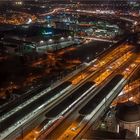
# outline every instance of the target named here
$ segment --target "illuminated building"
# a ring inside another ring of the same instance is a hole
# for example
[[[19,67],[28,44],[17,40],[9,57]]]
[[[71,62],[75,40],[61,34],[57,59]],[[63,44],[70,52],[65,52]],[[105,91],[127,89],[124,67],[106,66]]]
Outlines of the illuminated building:
[[[126,129],[130,131],[131,132],[132,132],[138,137],[140,137],[140,106],[137,104],[133,102],[128,101],[128,102],[120,104],[117,111],[116,116],[116,117],[118,124],[118,132],[122,130],[122,129]]]
[[[82,8],[81,7],[88,9],[86,8],[101,9],[105,9],[103,10],[107,9],[120,10],[126,11],[129,10],[127,11],[132,10],[139,10],[140,8],[140,1],[138,0],[66,0],[68,1],[64,0],[51,0],[49,1],[50,3],[55,5],[56,3],[61,5],[72,4],[77,4],[77,8],[78,7]]]

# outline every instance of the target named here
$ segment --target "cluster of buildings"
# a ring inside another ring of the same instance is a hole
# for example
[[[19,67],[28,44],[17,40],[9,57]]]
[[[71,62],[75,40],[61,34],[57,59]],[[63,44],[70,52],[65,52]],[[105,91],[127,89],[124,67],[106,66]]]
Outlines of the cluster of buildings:
[[[140,9],[140,4],[139,0],[72,0],[68,1],[64,0],[50,0],[50,4],[51,3],[55,5],[57,3],[59,3],[61,5],[67,4],[65,3],[77,5],[77,7],[83,7],[85,9],[89,8],[89,9],[93,8],[94,9],[101,9],[103,10],[108,9],[119,10],[126,11],[130,10],[128,11],[133,10],[131,11],[135,10],[133,11],[137,10],[136,11]]]
[[[97,129],[93,131],[93,129],[89,130],[87,134],[84,137],[83,135],[83,139],[120,139],[139,139],[140,137],[140,105],[135,103],[131,101],[126,101],[126,102],[119,104],[114,108],[105,115],[106,117],[104,118],[106,118],[100,125]]]
[[[27,54],[35,52],[40,53],[45,53],[49,52],[56,51],[63,48],[68,47],[72,45],[80,43],[80,39],[77,39],[73,37],[73,35],[72,31],[67,30],[63,29],[56,29],[52,27],[48,27],[40,25],[30,25],[32,26],[26,25],[22,25],[24,26],[16,26],[13,28],[9,28],[9,30],[1,32],[1,38],[0,42],[3,47],[2,51],[4,51],[7,53],[21,55]]]
[[[44,0],[32,0],[28,1],[24,0],[9,0],[9,3],[15,5],[29,5],[34,6],[38,5],[46,7],[45,6],[45,4],[48,4],[52,6],[66,6],[66,4],[75,5],[77,5],[77,7],[83,7],[87,9],[87,8],[91,8],[92,7],[94,9],[106,9],[104,8],[108,9],[121,10],[125,11],[130,10],[128,11],[133,10],[131,11],[135,10],[139,10],[140,8],[140,4],[139,0],[46,0],[48,1]]]

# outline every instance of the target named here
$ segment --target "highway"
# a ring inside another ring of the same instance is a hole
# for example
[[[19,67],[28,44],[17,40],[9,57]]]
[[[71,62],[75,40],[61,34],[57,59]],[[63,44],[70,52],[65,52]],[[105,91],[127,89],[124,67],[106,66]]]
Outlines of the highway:
[[[131,62],[131,63],[124,71],[126,72],[129,66],[130,67],[131,65],[131,68],[129,72],[128,71],[127,75],[123,75],[123,72],[121,72],[121,76],[124,77],[116,86],[115,89],[112,90],[109,94],[110,98],[109,99],[107,95],[106,98],[108,98],[104,100],[106,100],[105,103],[105,109],[101,108],[103,109],[101,110],[95,114],[95,117],[91,117],[93,118],[88,122],[88,126],[87,124],[86,127],[83,129],[82,130],[78,135],[76,135],[75,139],[81,139],[83,135],[85,135],[90,128],[91,127],[95,125],[96,124],[96,120],[98,120],[94,118],[96,118],[96,114],[98,119],[100,115],[99,112],[101,111],[102,114],[101,115],[103,116],[105,112],[103,111],[106,110],[107,106],[111,106],[110,105],[114,99],[115,99],[126,84],[131,77],[139,70],[140,66],[139,62],[138,64],[137,62],[137,58],[135,61]]]
[[[31,112],[30,117],[35,115],[35,113],[37,113],[39,109],[43,108],[44,106],[45,108],[46,103],[48,103],[52,101],[50,100],[56,99],[58,95],[56,94],[62,94],[68,90],[71,86],[71,83],[70,82],[66,82],[62,84],[46,94],[45,94],[41,96],[35,100],[35,99],[27,105],[26,106],[18,107],[18,109],[14,110],[15,112],[11,115],[8,116],[2,120],[1,119],[0,126],[0,132],[3,132],[5,129],[7,132],[14,129],[24,121],[26,120],[26,116],[27,117],[29,112]],[[41,93],[46,93],[46,91],[45,91]],[[19,120],[20,120],[21,118],[21,121],[16,121]],[[9,128],[8,130],[6,129]]]
[[[97,93],[99,94],[96,94],[92,97],[93,96],[89,96],[93,98],[90,99],[94,98],[96,102],[100,102],[100,100],[97,100],[97,97],[101,99],[102,98],[98,96],[101,94]],[[92,108],[88,107],[87,106],[86,111],[90,112],[89,111],[89,108],[91,112],[92,110]],[[39,140],[47,138],[42,136],[39,138]],[[74,131],[74,128],[76,130],[78,128],[75,127],[70,128],[73,129],[72,131]],[[67,138],[67,135],[64,134],[65,138],[63,139]],[[80,120],[81,120],[81,116],[77,119]],[[47,135],[46,131],[45,133],[45,137]],[[94,92],[93,90],[90,94]],[[88,103],[92,102],[93,104],[92,100]],[[78,123],[73,123],[76,124]],[[111,83],[112,83],[112,82],[111,81]],[[103,87],[103,89],[104,89],[104,88]],[[102,90],[101,89],[101,91],[102,91]],[[80,114],[81,114],[81,113],[80,112]],[[83,114],[82,115],[83,117]],[[79,125],[78,126],[79,128]],[[69,131],[69,130],[68,129],[68,131]],[[60,137],[60,139],[61,139],[61,138]]]
[[[59,11],[65,10],[65,8],[56,8],[54,9],[50,12],[38,15],[41,16],[49,16],[53,14],[58,12]]]
[[[70,9],[62,8],[56,8],[54,9],[50,12],[42,14],[39,15],[41,16],[45,16],[52,15],[59,12],[60,11],[66,12],[70,13],[77,13],[77,11],[79,15],[80,13],[83,14],[81,13],[88,14],[98,15],[101,14],[108,14],[112,15],[117,18],[121,19],[125,21],[133,23],[137,22],[137,21],[130,18],[119,16],[118,18],[115,13],[116,12],[110,11],[108,11],[104,10],[106,11],[102,11],[94,10],[95,11],[91,10],[79,10],[81,9],[73,10],[74,11],[70,12]]]
[[[109,100],[110,98],[113,94],[118,92],[118,87],[122,85],[123,81],[125,81],[125,80],[122,75],[117,75],[113,78],[112,78],[110,82],[99,92],[80,110],[79,111],[81,121],[80,119],[80,122],[78,118],[78,120],[76,120],[78,124],[79,125],[72,127],[74,128],[71,128],[72,131],[76,131],[75,136],[73,137],[77,137],[81,132],[85,131],[86,128],[87,130],[90,124],[92,120],[92,122],[94,121],[99,117],[102,112],[107,110],[107,107],[109,103],[110,105],[110,100]]]
[[[90,68],[89,66],[90,70],[89,68],[90,71],[87,72],[89,73],[90,72],[91,74],[91,66]],[[100,63],[103,65],[105,63]],[[92,68],[92,70],[96,70],[94,69]],[[126,48],[128,49],[127,46]],[[118,58],[118,55],[117,56]],[[107,60],[107,62],[108,62],[108,61]],[[78,75],[78,77],[79,77],[79,76]],[[74,79],[74,81],[75,81],[75,80]],[[75,83],[74,82],[74,84],[75,84]]]
[[[36,95],[36,94],[42,90],[43,90],[46,88],[44,87],[40,89],[39,87],[39,89],[35,87],[34,91],[30,93],[30,91],[29,90],[26,94],[28,95],[25,99],[26,100],[20,100],[20,102],[19,103],[13,104],[12,103],[12,107],[9,108],[8,106],[6,109],[4,108],[5,109],[1,108],[0,112],[0,116],[4,116],[2,115],[6,112],[8,112],[8,115],[10,110],[11,110],[20,104],[21,104],[21,102],[23,102],[32,97],[32,94]],[[112,59],[111,55],[108,55],[108,56],[105,61],[104,63],[104,59],[103,61],[104,58],[101,59],[103,60],[97,60],[96,64],[97,63],[99,63],[100,67],[104,64],[105,62],[106,63]],[[115,52],[115,49],[113,55],[118,52],[120,51],[123,52],[123,51],[123,47],[121,50],[121,45],[119,48],[118,46],[118,50],[117,48]],[[126,46],[126,48],[124,48],[125,51],[124,52],[125,53],[126,50],[127,52],[127,49],[132,49],[132,46]],[[29,94],[31,94],[31,96],[29,96]],[[81,75],[80,72],[79,75]],[[19,106],[21,107],[23,105]],[[95,69],[96,71],[96,68]]]
[[[102,68],[104,66],[108,65],[108,63],[110,63],[115,59],[119,57],[118,54],[118,52],[123,54],[129,50],[130,50],[134,47],[128,45],[124,45],[124,47],[121,47],[121,45],[119,49],[119,47],[112,52],[107,55],[105,60],[104,57],[100,60],[99,60],[95,63],[88,67],[88,69],[84,71],[84,72],[77,76],[73,78],[72,79],[71,81],[72,85],[66,85],[68,86],[64,87],[62,85],[59,85],[63,87],[60,89],[62,90],[58,90],[59,89],[59,87],[55,89],[54,90],[49,92],[48,89],[42,92],[41,93],[41,94],[34,96],[35,97],[31,99],[29,103],[28,100],[25,105],[19,106],[13,111],[8,114],[1,119],[1,129],[0,127],[1,132],[3,131],[5,132],[1,135],[5,137],[7,134],[9,135],[13,130],[15,130],[23,124],[32,118],[40,110],[53,100],[55,100],[64,93],[69,89],[70,89],[73,84],[74,85],[81,84],[81,80],[85,81],[86,80],[85,77],[91,77],[97,70]],[[20,115],[22,111],[23,112],[24,112],[25,117]],[[48,94],[51,93],[52,93],[52,96],[49,97]],[[54,91],[58,91],[58,96],[55,92],[54,94]],[[46,103],[45,97],[46,98],[48,99],[48,102]],[[15,125],[11,127],[10,127],[12,124],[16,124]],[[111,54],[113,54],[113,58],[112,60]],[[18,120],[20,120],[21,121],[17,121],[17,117],[18,115]],[[7,130],[8,126],[9,128],[8,130]],[[60,91],[63,90],[63,92]],[[54,98],[51,97],[55,96],[54,97]],[[44,104],[42,102],[43,100]],[[80,79],[79,77],[80,75]],[[16,117],[16,121],[15,119]],[[14,127],[14,129],[12,128]],[[6,131],[4,131],[5,129]],[[7,133],[8,131],[9,133]],[[29,113],[30,112],[32,113]]]
[[[113,69],[109,72],[109,71],[105,69],[105,72],[102,71],[98,73],[101,73],[98,75],[102,75],[100,76],[96,75],[97,77],[96,79],[94,75],[90,80],[93,81],[93,78],[95,80],[96,84],[97,85],[102,83],[107,77],[113,73],[115,69],[119,68],[125,61],[129,61],[128,60],[131,56],[129,53],[128,54],[123,56],[117,60],[113,63],[111,63],[113,64],[109,66]],[[29,139],[27,138],[25,137],[25,139]],[[30,132],[29,137],[31,134]],[[118,65],[113,65],[116,64]]]
[[[117,98],[113,101],[111,105],[114,106],[115,106],[119,103],[121,103],[125,102],[129,100],[137,102],[136,101],[137,97],[139,93],[139,80],[137,80],[129,84],[127,84],[119,94]]]
[[[77,124],[77,121],[74,121],[68,128],[65,132],[61,132],[63,134],[59,137],[57,137],[53,135],[55,133],[56,135],[56,132],[60,134],[60,131],[59,129],[62,129],[63,130],[67,128],[61,128],[65,126],[65,122],[63,125],[62,124],[60,128],[58,127],[58,130],[53,131],[52,135],[51,135],[47,137],[43,136],[39,139],[45,138],[49,138],[54,139],[52,138],[67,139],[72,139],[77,135],[77,131],[76,130],[78,129],[79,132],[79,125],[78,124],[80,123],[81,126],[81,121]],[[119,88],[119,90],[115,88],[117,91],[114,96],[111,91],[112,96],[110,95],[108,95],[112,97],[111,98],[110,102],[108,102],[109,105],[112,101],[117,95],[124,85],[126,84],[127,80],[126,81],[124,77],[121,82],[120,81],[118,86],[117,84],[117,88]],[[131,70],[131,72],[137,67],[134,67],[139,65],[140,64],[136,64]],[[98,117],[97,115],[96,117],[94,117],[94,122],[97,116]],[[130,73],[127,73],[127,75],[130,75]],[[131,66],[133,64],[132,62]],[[125,68],[124,71],[126,71]],[[113,94],[115,92],[114,90]],[[92,116],[93,115],[89,116],[92,117]],[[76,127],[77,126],[78,126],[78,128]],[[108,96],[107,98],[109,98]],[[94,114],[96,115],[98,114]],[[72,118],[71,116],[70,118]],[[128,63],[127,64],[128,66]],[[126,68],[126,65],[125,66]],[[81,129],[82,131],[82,128]]]
[[[106,42],[110,42],[113,43],[111,42],[116,43],[118,42],[115,40],[104,39],[95,37],[83,37],[83,38],[91,40],[94,40]]]

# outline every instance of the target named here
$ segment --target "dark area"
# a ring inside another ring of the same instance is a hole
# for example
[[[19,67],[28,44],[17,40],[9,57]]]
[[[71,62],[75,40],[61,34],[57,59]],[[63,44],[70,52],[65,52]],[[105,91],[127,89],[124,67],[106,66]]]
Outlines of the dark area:
[[[65,82],[46,94],[42,96],[36,100],[32,102],[23,108],[16,112],[12,115],[6,119],[1,122],[0,125],[0,132],[4,131],[4,130],[12,125],[25,116],[29,113],[43,104],[48,101],[56,95],[60,93],[61,91],[65,89],[72,84],[70,83],[72,82]]]
[[[61,112],[65,109],[77,99],[81,96],[83,96],[81,95],[85,93],[84,92],[88,90],[90,87],[94,85],[92,82],[87,82],[77,90],[74,92],[68,97],[64,100],[58,105],[55,107],[45,115],[47,118],[54,118],[55,117]]]
[[[117,75],[102,89],[100,89],[102,90],[98,92],[100,93],[98,93],[84,106],[79,112],[80,114],[85,116],[86,115],[90,114],[99,104],[110,92],[123,77],[122,75]]]

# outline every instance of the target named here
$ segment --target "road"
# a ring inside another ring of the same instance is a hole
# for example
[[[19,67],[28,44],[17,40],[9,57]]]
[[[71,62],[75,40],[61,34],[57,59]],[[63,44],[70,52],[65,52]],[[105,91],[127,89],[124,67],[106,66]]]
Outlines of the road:
[[[114,58],[113,60],[112,57],[110,59],[111,54],[109,54],[105,57],[107,57],[105,62],[104,56],[102,59],[103,59],[103,63],[101,59],[101,61],[97,61],[96,64],[97,65],[93,65],[88,68],[88,70],[87,70],[83,73],[82,73],[75,78],[73,79],[72,77],[72,82],[74,85],[77,84],[86,77],[89,75],[87,74],[94,72],[96,69],[101,68],[103,67],[101,66],[105,66],[104,65],[112,60],[113,62]],[[124,53],[124,51],[128,51],[132,46],[128,46],[126,45],[123,49],[120,45],[120,48],[117,49],[116,48],[113,52],[114,56],[116,54],[117,59],[119,56],[117,55],[119,51],[120,54],[120,49],[121,49],[122,53]],[[80,76],[82,79],[79,79]],[[82,76],[85,75],[85,77]],[[98,64],[99,62],[99,66]]]
[[[106,42],[117,43],[117,41],[112,39],[113,40],[108,39],[104,39],[95,37],[83,37],[86,39],[99,41]]]
[[[65,8],[56,8],[54,9],[50,12],[42,14],[39,15],[41,16],[49,16],[60,11],[65,10]]]
[[[97,74],[96,75],[97,78],[94,77],[96,76],[93,76],[96,84],[97,84],[97,85],[102,83],[102,81],[104,81],[113,71],[113,69],[112,70],[110,73],[109,71],[105,69],[104,72],[102,71]],[[129,53],[126,55],[124,55],[113,63],[112,62],[112,66],[111,64],[110,67],[114,68],[115,69],[116,69],[120,66],[131,57],[131,54]],[[28,139],[28,136],[31,136],[32,132],[28,134],[26,138],[25,136],[25,139]],[[117,50],[117,54],[116,52],[117,55],[116,55],[118,59],[118,53],[119,53],[121,52]],[[79,81],[79,77],[77,81],[76,83],[80,82]],[[124,49],[123,47],[124,51],[125,50],[128,46]],[[81,76],[81,77],[85,78],[86,76],[85,77]],[[88,73],[90,72],[92,71],[88,71]],[[104,62],[105,63],[100,63],[102,64],[106,63]],[[115,59],[115,54],[114,57]],[[118,65],[115,65],[116,64]]]
[[[48,95],[49,92],[47,91],[48,89],[40,93],[38,96],[34,96],[36,97],[30,100],[33,100],[21,106],[19,106],[15,109],[11,111],[12,112],[6,114],[6,116],[2,116],[1,123],[2,124],[1,131],[5,130],[3,134],[1,134],[5,137],[8,133],[8,135],[22,125],[29,121],[33,116],[34,118],[36,114],[37,116],[39,111],[40,110],[47,105],[47,104],[52,102],[53,99],[55,102],[58,97],[61,97],[62,94],[66,92],[66,90],[62,91],[64,92],[58,91],[59,94],[57,96],[55,92],[51,92],[55,94],[50,97]],[[95,63],[88,67],[84,72],[80,74],[81,79],[79,80],[79,75],[74,77],[71,81],[73,86],[81,84],[82,82],[81,80],[86,80],[85,76],[86,77],[91,77],[96,72],[101,69],[101,68],[109,63],[115,59],[115,54],[117,59],[119,57],[118,52],[120,55],[120,51],[123,54],[127,51],[133,48],[131,47],[133,46],[125,45],[124,46],[124,47],[121,46],[114,50],[113,53],[112,52],[107,55],[105,60],[104,58],[103,58]],[[45,101],[44,98],[48,98],[48,102],[43,103],[41,103],[41,102],[43,98],[43,102]],[[106,75],[106,72],[109,73],[106,70],[102,76],[102,74],[101,73],[101,77],[104,77],[104,74]],[[16,117],[20,118],[18,120],[12,119],[14,118],[18,118]],[[48,108],[46,108],[42,110],[42,112],[47,109]],[[22,114],[23,112],[23,116],[22,116],[18,114]],[[112,60],[112,53],[113,55],[114,56]],[[99,81],[100,80],[96,80],[95,82]],[[5,128],[9,127],[8,130]],[[100,78],[98,79],[102,79],[104,78]],[[126,59],[128,55],[129,56],[128,54],[126,57]],[[57,90],[57,87],[56,89],[53,90]],[[79,82],[74,82],[77,81]],[[11,125],[14,124],[16,125]],[[52,97],[54,98],[51,98]],[[36,105],[38,106],[35,106]],[[36,108],[38,109],[35,109]],[[5,124],[7,125],[4,125]]]
[[[69,117],[63,124],[62,122],[62,126],[59,128],[58,126],[58,129],[61,129],[61,133],[59,130],[57,130],[53,131],[57,134],[59,134],[60,137],[56,137],[59,139],[64,139],[62,140],[67,139],[73,140],[71,139],[75,138],[76,135],[77,137],[78,132],[82,130],[84,126],[84,124],[82,124],[86,122],[83,122],[82,122],[80,118],[79,117],[75,117],[75,119],[74,118],[74,116],[77,116],[75,115],[71,118],[73,119],[76,121],[72,121],[72,123],[67,129],[65,127],[64,129],[64,127],[66,123],[69,119]],[[52,133],[52,134],[47,137],[47,138],[52,139],[54,138],[54,133]],[[94,116],[92,120],[91,124],[96,121],[94,120],[98,117],[100,116]],[[90,125],[88,125],[88,128],[85,129],[88,129],[89,127]],[[66,130],[65,129],[67,130],[66,131],[62,131],[62,130]],[[95,125],[95,124],[96,123],[92,124]],[[79,128],[82,127],[81,129]],[[82,134],[83,135],[85,132]],[[76,112],[75,113],[76,115]],[[92,118],[92,115],[91,116]]]
[[[75,128],[77,125],[78,124],[74,121],[70,126],[71,127],[67,127],[69,128],[63,133],[61,131],[62,135],[58,138],[61,139],[69,139],[67,138],[72,139],[74,139],[72,138],[78,133],[75,133],[75,135],[73,133],[75,132],[71,132],[71,128]],[[60,134],[60,131],[64,130],[66,128],[62,128],[66,125],[64,124],[63,123],[61,128],[58,127],[58,131],[57,129],[56,131],[51,134],[53,135],[51,135],[48,137],[46,138],[50,138],[53,139],[54,137],[54,139],[59,137],[56,137],[56,135],[54,136],[53,134]],[[133,72],[133,71],[136,67],[133,66],[130,71]],[[127,62],[127,65],[125,65],[124,69],[123,67],[124,70],[124,72],[125,70],[126,72],[125,67],[131,62]],[[128,71],[127,73],[128,77],[130,74]],[[140,65],[138,63],[135,65]],[[134,61],[131,65],[134,63],[135,63]],[[73,113],[75,114],[77,113]],[[73,115],[75,116],[77,115]],[[121,59],[120,60],[121,62]]]

